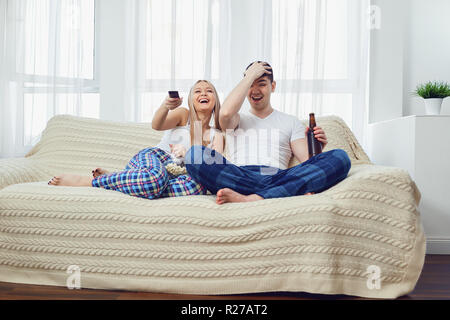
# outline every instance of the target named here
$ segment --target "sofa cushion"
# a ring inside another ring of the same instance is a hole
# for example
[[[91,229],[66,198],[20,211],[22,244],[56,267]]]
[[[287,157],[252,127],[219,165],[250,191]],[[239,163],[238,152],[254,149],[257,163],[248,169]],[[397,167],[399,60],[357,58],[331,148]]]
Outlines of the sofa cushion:
[[[395,298],[413,290],[422,269],[425,250],[425,240],[417,209],[418,191],[406,172],[398,169],[367,165],[355,165],[347,179],[321,194],[278,199],[271,199],[249,203],[233,203],[220,206],[215,203],[214,196],[194,196],[149,200],[133,197],[114,191],[95,188],[51,187],[42,182],[10,185],[0,191],[0,281],[65,286],[69,275],[66,270],[71,266],[79,266],[81,274],[81,287],[89,288],[178,293],[187,294],[229,294],[278,291],[298,291],[326,294],[343,294],[379,298]],[[366,285],[371,277],[370,268],[379,268],[380,289]]]

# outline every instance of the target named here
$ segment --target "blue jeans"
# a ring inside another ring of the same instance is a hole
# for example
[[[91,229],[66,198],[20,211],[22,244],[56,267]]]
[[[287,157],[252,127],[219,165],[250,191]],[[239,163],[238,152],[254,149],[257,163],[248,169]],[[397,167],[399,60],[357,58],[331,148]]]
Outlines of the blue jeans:
[[[264,166],[255,165],[247,166],[237,166],[231,163],[220,154],[203,146],[193,146],[188,151],[185,158],[187,171],[192,178],[201,184],[212,193],[216,194],[221,188],[229,188],[243,195],[257,194],[265,199],[287,197],[301,195],[311,192],[319,193],[335,185],[346,178],[351,166],[351,162],[345,150],[337,149],[322,153],[296,166],[285,170]]]

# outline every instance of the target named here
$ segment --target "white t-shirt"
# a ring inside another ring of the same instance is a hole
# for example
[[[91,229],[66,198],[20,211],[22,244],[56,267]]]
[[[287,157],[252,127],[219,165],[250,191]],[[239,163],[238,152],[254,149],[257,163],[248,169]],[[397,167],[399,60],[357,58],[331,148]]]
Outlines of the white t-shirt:
[[[298,139],[305,138],[305,127],[297,117],[275,110],[263,120],[249,112],[240,113],[240,121],[238,127],[234,130],[226,130],[226,145],[227,159],[234,164],[239,166],[252,165],[261,165],[284,169],[288,168],[289,162],[292,156],[292,151],[289,143]]]

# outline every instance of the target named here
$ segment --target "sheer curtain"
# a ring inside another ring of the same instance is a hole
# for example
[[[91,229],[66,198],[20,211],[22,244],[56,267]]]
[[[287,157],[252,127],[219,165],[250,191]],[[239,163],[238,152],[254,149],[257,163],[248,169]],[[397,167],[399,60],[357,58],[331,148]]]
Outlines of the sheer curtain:
[[[1,21],[1,48],[0,59],[1,67],[0,84],[1,140],[0,157],[22,156],[37,142],[48,120],[56,114],[66,114],[94,116],[98,113],[98,86],[94,78],[94,0],[2,0],[0,9]]]
[[[252,61],[265,60],[273,66],[277,88],[272,100],[273,108],[304,118],[312,111],[319,115],[336,114],[344,119],[364,146],[366,119],[366,89],[367,85],[369,30],[366,26],[368,16],[369,0],[69,0],[0,0],[0,144],[0,157],[23,155],[36,142],[48,119],[54,115],[63,113],[122,121],[151,122],[154,113],[169,90],[177,90],[185,97],[184,104],[187,108],[187,92],[197,79],[208,79],[215,85],[222,101],[240,80],[247,65]],[[243,109],[250,107],[246,101]]]
[[[202,79],[210,80],[215,85],[222,102],[232,83],[229,71],[231,67],[228,28],[229,0],[224,0],[127,0],[125,7],[126,16],[125,55],[125,99],[130,121],[150,122],[154,113],[160,105],[169,90],[178,90],[184,99],[183,107],[187,107],[187,98],[190,88],[197,80]]]
[[[131,80],[126,83],[132,86],[127,91],[136,111],[134,121],[151,121],[152,116],[169,89],[180,90],[186,98],[189,88],[195,80],[203,78],[210,80],[216,85],[222,100],[241,79],[246,66],[254,60],[266,60],[273,66],[277,88],[272,100],[273,108],[305,119],[311,111],[319,115],[337,115],[344,119],[353,130],[360,141],[364,143],[366,116],[366,97],[369,44],[369,30],[366,25],[370,0],[170,0],[130,0],[128,19],[133,23],[128,36],[135,44],[125,46],[130,48],[128,62],[134,63],[134,67],[126,67]],[[243,109],[249,109],[249,104],[245,102]]]
[[[310,112],[314,112],[318,115],[337,115],[344,119],[364,146],[367,118],[366,104],[370,32],[367,25],[369,0],[273,0],[272,13],[272,39],[268,41],[272,50],[272,60],[278,82],[277,92],[274,96],[274,106],[305,120]]]

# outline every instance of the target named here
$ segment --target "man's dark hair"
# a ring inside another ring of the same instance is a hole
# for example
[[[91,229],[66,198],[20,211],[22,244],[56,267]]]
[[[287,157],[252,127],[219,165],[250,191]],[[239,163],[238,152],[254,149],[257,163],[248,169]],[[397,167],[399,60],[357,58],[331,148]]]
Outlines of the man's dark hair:
[[[274,78],[273,75],[273,70],[270,64],[266,62],[260,61],[256,61],[258,62],[253,62],[249,65],[247,67],[245,71],[246,71],[255,63],[263,63],[265,65],[270,67],[271,74],[266,73],[261,77],[267,76],[269,78],[270,82],[271,83],[272,83]]]

